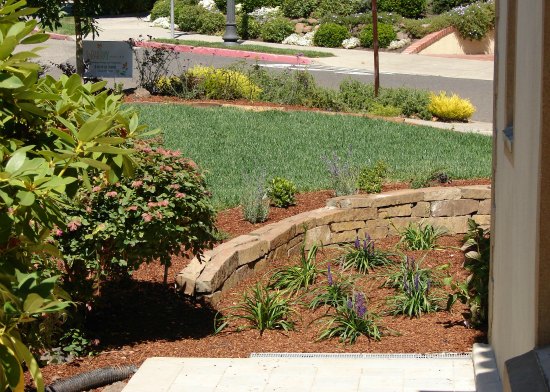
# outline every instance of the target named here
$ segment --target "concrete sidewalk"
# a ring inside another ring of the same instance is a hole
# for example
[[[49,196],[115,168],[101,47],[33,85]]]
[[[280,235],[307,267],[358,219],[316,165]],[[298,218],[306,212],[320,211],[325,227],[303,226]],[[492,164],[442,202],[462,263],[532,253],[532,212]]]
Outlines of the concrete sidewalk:
[[[472,358],[401,358],[396,354],[396,358],[366,358],[352,359],[330,358],[174,358],[151,358],[147,359],[122,392],[175,392],[190,391],[213,392],[243,392],[247,391],[278,392],[369,392],[457,391],[466,392],[476,391]]]
[[[451,58],[384,52],[380,52],[380,67],[383,72],[416,75],[438,76],[452,78],[461,78],[481,80],[493,80],[493,62],[458,58]],[[130,38],[137,39],[146,39],[150,36],[156,38],[171,38],[170,30],[157,27],[150,26],[151,23],[136,17],[110,17],[98,19],[100,29],[99,40],[126,40]],[[246,50],[246,46],[251,44],[294,49],[308,49],[333,53],[336,57],[318,58],[312,59],[312,63],[326,66],[362,69],[372,72],[374,68],[372,51],[364,50],[353,50],[296,46],[250,41],[242,41],[241,46],[242,50]],[[176,32],[176,38],[214,42],[223,42],[222,37]]]

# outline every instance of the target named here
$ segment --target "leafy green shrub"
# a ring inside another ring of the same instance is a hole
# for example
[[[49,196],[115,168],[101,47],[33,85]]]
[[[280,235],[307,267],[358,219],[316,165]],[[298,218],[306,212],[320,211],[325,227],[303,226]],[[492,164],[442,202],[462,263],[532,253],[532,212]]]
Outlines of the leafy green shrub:
[[[154,20],[160,17],[170,17],[170,0],[157,0],[154,5],[151,11],[151,20]],[[199,1],[193,0],[174,0],[175,16],[178,12],[177,10],[183,5],[197,5]],[[114,4],[115,2],[109,2]],[[101,0],[106,1],[108,0]]]
[[[373,241],[367,233],[362,244],[358,237],[356,239],[353,246],[348,246],[344,255],[342,257],[341,262],[343,269],[355,268],[358,272],[367,274],[371,268],[390,264],[389,253],[379,249],[376,249]]]
[[[199,18],[197,32],[201,34],[217,34],[225,30],[225,25],[226,21],[224,15],[218,12],[212,12],[208,11],[201,14]]]
[[[400,0],[400,7],[398,13],[405,17],[410,18],[418,18],[422,16],[426,11],[426,0]]]
[[[226,14],[227,8],[227,0],[214,0],[214,2],[218,10],[224,14]]]
[[[436,170],[427,175],[418,175],[412,179],[411,184],[411,188],[415,189],[427,187],[431,185],[432,183],[436,182],[442,184],[451,182],[449,175],[445,172]]]
[[[243,320],[248,323],[243,326],[239,326],[237,330],[240,331],[247,329],[256,329],[260,331],[260,336],[265,330],[280,329],[286,331],[293,330],[295,325],[292,317],[295,312],[292,310],[290,300],[286,298],[278,291],[271,291],[266,287],[258,283],[249,291],[244,293],[242,301],[237,305],[229,308],[230,314],[221,318],[215,320],[216,333],[220,332],[229,325],[232,320]]]
[[[327,0],[320,0],[318,5],[315,9],[312,15],[317,18],[322,18],[328,15],[335,15],[342,16],[351,15],[359,13],[366,11],[368,6],[368,2],[361,0],[343,0],[339,1]]]
[[[294,32],[294,28],[292,23],[287,19],[282,17],[278,17],[269,20],[264,23],[261,28],[261,32],[260,36],[264,41],[269,42],[281,43],[285,38]]]
[[[432,13],[437,14],[441,14],[445,12],[449,11],[456,7],[471,4],[477,0],[431,0],[431,7]]]
[[[347,107],[352,111],[365,112],[370,109],[375,99],[374,90],[374,85],[361,82],[354,79],[348,78],[343,80],[339,87],[339,92],[340,98]]]
[[[333,23],[326,23],[320,25],[318,29],[315,33],[313,41],[316,46],[327,47],[339,47],[342,45],[342,41],[350,37],[350,33],[346,27]]]
[[[397,38],[397,35],[393,28],[393,26],[382,23],[378,23],[378,31],[379,45],[382,49],[388,47],[391,42]],[[359,38],[363,47],[372,48],[373,44],[373,28],[372,24],[368,24],[361,32]]]
[[[138,13],[148,11],[150,11],[153,6],[154,0],[123,0],[115,2],[108,0],[99,0],[102,15],[115,15],[127,13]]]
[[[453,304],[458,300],[467,305],[469,309],[468,321],[474,326],[480,327],[488,323],[489,295],[490,248],[490,230],[481,228],[474,220],[468,219],[468,231],[464,239],[465,241],[461,249],[465,254],[465,259],[464,266],[470,273],[465,281],[453,286],[455,293],[449,295],[447,308],[449,311]]]
[[[436,285],[431,269],[422,269],[419,264],[412,258],[406,257],[402,263],[398,272],[392,276],[393,281],[397,283],[392,285],[398,290],[398,293],[388,299],[392,308],[391,312],[395,315],[402,314],[411,317],[420,317],[422,314],[435,312],[441,309],[440,303],[442,299],[434,295],[432,288]]]
[[[378,0],[377,5],[378,11],[392,13],[400,13],[401,0]]]
[[[316,264],[316,257],[318,250],[318,245],[313,245],[306,255],[305,244],[302,244],[300,256],[300,263],[297,265],[279,269],[272,275],[269,281],[269,287],[273,289],[282,290],[292,295],[296,293],[301,289],[306,289],[314,283],[320,271]]]
[[[349,297],[346,303],[337,307],[334,314],[328,314],[324,317],[329,319],[322,329],[318,340],[328,339],[334,337],[339,337],[339,342],[353,344],[362,335],[370,339],[380,340],[381,336],[379,328],[376,323],[376,316],[367,310],[366,298],[363,293],[358,292],[354,295]]]
[[[344,278],[341,274],[335,280],[331,270],[331,266],[329,262],[327,270],[327,285],[314,290],[314,295],[312,299],[309,303],[309,309],[316,309],[322,306],[326,306],[337,307],[346,303],[346,300],[352,295],[354,279],[348,276]]]
[[[63,286],[70,292],[81,292],[87,297],[78,299],[86,300],[93,288],[106,278],[134,271],[143,263],[158,259],[168,268],[171,263],[171,256],[186,250],[199,255],[203,248],[212,246],[215,214],[203,177],[197,170],[195,164],[182,157],[179,152],[141,144],[137,144],[135,177],[122,179],[115,184],[108,184],[101,178],[92,178],[92,189],[81,189],[77,198],[79,203],[67,211],[68,218],[67,229],[57,236],[63,255],[63,262],[66,275]]]
[[[357,188],[364,191],[368,193],[380,193],[382,189],[382,184],[387,175],[388,169],[384,161],[379,161],[375,164],[370,166],[366,166],[361,169],[358,176],[357,183]]]
[[[495,7],[494,2],[477,2],[467,6],[459,7],[453,10],[449,13],[452,25],[456,28],[461,36],[466,39],[476,40],[480,40],[486,35],[488,31],[494,28],[495,20]]]
[[[418,224],[409,223],[407,227],[399,231],[400,238],[398,245],[410,250],[426,250],[435,249],[437,246],[437,239],[445,234],[446,230],[432,226],[432,225],[422,222]]]
[[[267,220],[269,213],[269,203],[263,183],[263,181],[258,181],[256,185],[244,192],[241,198],[241,204],[243,216],[245,220],[251,223],[259,223]]]
[[[318,0],[283,0],[281,6],[283,14],[286,17],[295,19],[308,17],[318,4]]]
[[[261,24],[253,18],[245,16],[239,14],[236,18],[237,32],[238,36],[244,39],[255,39],[260,37],[261,31]]]
[[[430,96],[430,102],[428,106],[428,109],[434,116],[443,121],[460,121],[467,122],[475,112],[475,108],[468,99],[463,99],[455,94],[448,96],[444,91],[437,95],[432,93]]]
[[[418,117],[424,119],[431,119],[432,117],[428,107],[430,99],[430,92],[426,90],[403,87],[397,88],[384,88],[380,89],[379,96],[377,100],[379,103],[385,106],[396,107],[401,109],[403,115],[407,117]],[[369,109],[370,112],[373,109]]]
[[[199,66],[195,66],[186,72],[186,77],[191,79],[189,83],[197,87],[202,90],[207,98],[216,99],[237,99],[244,98],[253,100],[258,98],[262,90],[256,85],[245,75],[237,71],[228,69]]]
[[[297,191],[297,189],[293,182],[287,179],[280,177],[275,177],[269,182],[267,190],[267,195],[270,199],[272,204],[278,207],[286,208],[290,206],[295,204],[295,194]]]
[[[178,27],[179,30],[186,32],[198,32],[201,27],[201,18],[209,12],[203,7],[199,5],[179,5],[176,9],[174,19],[175,23]]]

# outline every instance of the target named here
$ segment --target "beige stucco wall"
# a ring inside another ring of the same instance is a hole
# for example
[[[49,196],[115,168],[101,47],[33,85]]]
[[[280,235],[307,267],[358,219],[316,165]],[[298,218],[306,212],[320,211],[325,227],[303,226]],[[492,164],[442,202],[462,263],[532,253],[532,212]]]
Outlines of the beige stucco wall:
[[[545,0],[531,0],[528,7],[519,6],[517,10],[517,33],[515,83],[516,94],[514,102],[514,139],[512,151],[508,151],[502,131],[506,126],[506,80],[505,67],[510,58],[505,57],[507,26],[507,0],[499,0],[497,4],[499,11],[496,56],[496,79],[494,153],[493,218],[492,227],[493,249],[492,257],[490,342],[494,348],[500,373],[503,375],[506,360],[533,349],[537,342],[537,287],[539,283],[537,277],[539,198],[541,119],[541,103],[543,7]]]
[[[460,35],[456,31],[443,37],[420,52],[422,54],[437,54],[460,55],[464,54],[468,55],[485,54],[494,54],[494,31],[489,32],[482,40],[466,40],[460,37]]]

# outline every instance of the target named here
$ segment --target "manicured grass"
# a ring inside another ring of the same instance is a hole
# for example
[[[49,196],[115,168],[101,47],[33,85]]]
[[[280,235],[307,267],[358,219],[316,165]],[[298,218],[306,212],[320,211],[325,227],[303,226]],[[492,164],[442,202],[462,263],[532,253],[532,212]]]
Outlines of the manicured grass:
[[[256,45],[250,44],[234,46],[230,46],[219,42],[210,42],[194,40],[166,39],[161,38],[157,39],[153,39],[152,41],[165,43],[185,45],[200,47],[220,48],[232,50],[241,50],[255,52],[274,54],[291,55],[295,56],[300,55],[311,58],[328,57],[334,57],[332,53],[319,51],[295,49],[279,48],[262,45]]]
[[[75,30],[74,21],[73,17],[64,17],[60,19],[61,25],[62,26],[55,30],[52,31],[59,34],[71,35],[75,35]]]
[[[397,180],[408,180],[420,174],[426,175],[434,170],[444,170],[454,179],[466,178],[489,177],[491,173],[491,138],[479,135],[454,132],[345,115],[332,115],[307,112],[282,112],[278,111],[252,112],[231,108],[196,108],[183,105],[163,104],[141,104],[133,106],[139,110],[141,122],[162,129],[167,147],[181,150],[185,156],[190,157],[208,172],[207,177],[217,207],[237,206],[240,196],[252,177],[265,174],[268,179],[279,175],[293,180],[301,191],[307,190],[328,189],[329,177],[326,164],[322,157],[336,153],[341,157],[347,157],[351,148],[351,163],[359,167],[380,160],[387,162],[391,178]]]

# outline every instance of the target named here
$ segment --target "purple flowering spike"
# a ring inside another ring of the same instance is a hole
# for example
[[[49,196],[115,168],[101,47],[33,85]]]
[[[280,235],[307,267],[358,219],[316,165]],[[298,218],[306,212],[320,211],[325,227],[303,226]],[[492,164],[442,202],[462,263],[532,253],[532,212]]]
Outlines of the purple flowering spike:
[[[365,303],[365,298],[363,293],[359,292],[357,292],[355,298],[355,310],[357,314],[360,318],[363,318],[367,310]]]
[[[368,253],[369,249],[369,244],[366,239],[363,242],[363,250]]]
[[[405,277],[403,277],[403,286],[404,290],[408,293],[410,293],[410,291],[408,283]]]
[[[414,279],[415,291],[418,291],[419,289],[419,274],[418,271],[415,275]]]
[[[331,271],[331,267],[330,263],[328,264],[327,275],[328,285],[331,286],[333,285],[333,277]]]
[[[347,305],[346,303],[348,309],[352,309],[353,307],[353,303],[351,298],[348,298],[347,303]]]
[[[428,293],[430,289],[431,285],[431,280],[427,280],[426,294],[427,293]]]
[[[360,247],[360,241],[358,237],[357,236],[354,243],[355,249],[359,249]]]

